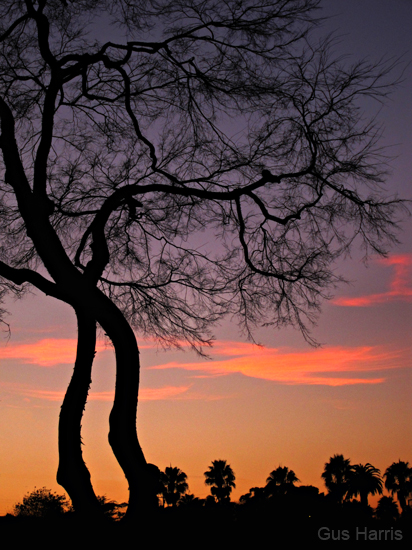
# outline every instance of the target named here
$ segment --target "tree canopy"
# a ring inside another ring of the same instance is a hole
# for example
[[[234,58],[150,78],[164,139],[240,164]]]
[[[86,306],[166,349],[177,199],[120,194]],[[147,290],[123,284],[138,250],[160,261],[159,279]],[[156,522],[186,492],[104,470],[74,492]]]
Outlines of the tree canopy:
[[[399,460],[399,461],[391,464],[385,471],[383,476],[385,479],[385,488],[389,490],[392,495],[396,494],[402,511],[411,510],[407,503],[407,498],[412,495],[412,467],[409,466],[409,462]]]
[[[43,486],[42,488],[36,489],[24,496],[22,502],[18,503],[14,505],[14,515],[22,517],[45,518],[52,519],[70,510],[71,508],[66,496],[55,493]]]
[[[1,85],[2,149],[4,166],[2,192],[2,276],[8,280],[18,277],[48,290],[37,269],[43,263],[50,276],[60,283],[63,266],[69,262],[91,284],[97,284],[121,309],[133,325],[149,335],[175,342],[179,336],[200,344],[209,325],[227,310],[237,313],[248,327],[265,320],[278,325],[292,323],[304,328],[303,318],[316,307],[334,278],[330,262],[344,252],[357,234],[374,251],[392,239],[397,201],[385,200],[378,189],[384,174],[377,142],[379,131],[370,121],[363,122],[357,98],[382,98],[388,91],[388,66],[374,66],[364,60],[346,68],[328,41],[311,43],[308,29],[315,23],[313,12],[320,2],[311,0],[228,2],[157,2],[87,1],[64,3],[57,0],[18,2],[3,7],[0,34],[2,49]],[[102,41],[95,26],[103,11],[106,31],[116,22],[129,39],[121,42]],[[41,248],[29,216],[46,220],[51,235]],[[189,237],[208,229],[205,247],[187,245]],[[219,253],[214,253],[213,233],[220,243]]]
[[[266,481],[266,485],[265,490],[268,495],[273,495],[286,494],[292,487],[293,489],[295,483],[300,481],[297,477],[294,471],[286,467],[279,466],[279,467],[272,471],[268,477]]]
[[[183,339],[199,351],[210,342],[212,325],[231,313],[250,337],[256,325],[297,326],[310,342],[309,325],[337,278],[332,263],[347,252],[355,240],[369,252],[383,253],[394,239],[401,201],[381,190],[386,168],[379,144],[380,127],[361,116],[364,98],[383,100],[393,83],[393,62],[374,64],[365,60],[348,63],[335,55],[331,39],[319,40],[310,32],[318,26],[319,0],[228,1],[158,0],[79,0],[15,0],[0,5],[0,217],[0,292],[20,293],[31,286],[73,306],[78,321],[78,347],[74,373],[60,414],[58,479],[70,495],[77,510],[99,508],[81,452],[80,423],[89,388],[98,324],[112,341],[116,356],[116,395],[111,415],[109,441],[130,486],[129,516],[153,493],[153,481],[136,434],[136,413],[139,382],[139,353],[133,329],[167,344],[179,345]]]
[[[224,460],[219,459],[212,461],[212,464],[204,474],[205,478],[205,484],[211,486],[211,494],[216,498],[219,503],[229,502],[232,489],[236,487],[235,480],[235,475],[230,465]]]
[[[188,490],[187,475],[177,467],[166,467],[164,472],[161,472],[160,479],[162,485],[161,490],[164,500],[168,505],[175,506],[177,505],[181,498]]]
[[[368,495],[382,494],[382,487],[383,483],[379,470],[369,463],[364,464],[357,464],[352,466],[352,471],[349,484],[348,497],[360,495],[360,501],[364,506],[368,506]]]
[[[353,469],[349,459],[345,459],[343,455],[339,454],[336,454],[332,456],[326,464],[325,462],[324,470],[320,477],[322,477],[331,497],[339,503],[341,503],[350,489],[350,485],[352,477]]]

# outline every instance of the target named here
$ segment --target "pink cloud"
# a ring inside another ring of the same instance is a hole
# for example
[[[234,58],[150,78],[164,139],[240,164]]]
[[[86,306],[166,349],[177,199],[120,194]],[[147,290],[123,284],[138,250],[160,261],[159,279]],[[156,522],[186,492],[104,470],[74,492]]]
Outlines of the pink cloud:
[[[142,388],[139,393],[139,401],[166,400],[182,396],[184,394],[190,389],[190,385],[185,386],[169,386],[158,388]]]
[[[34,343],[24,344],[8,344],[0,349],[0,359],[18,359],[22,362],[30,364],[34,364],[45,367],[51,367],[60,364],[73,364],[75,360],[77,341],[76,339],[67,339],[47,338]],[[107,349],[103,341],[98,341],[96,347],[96,351],[101,352]]]
[[[77,339],[73,338],[46,338],[35,342],[24,344],[8,344],[0,346],[0,360],[5,359],[18,359],[20,362],[28,364],[35,364],[42,367],[51,367],[62,364],[74,364],[76,356]],[[103,352],[111,349],[108,341],[102,340],[98,340],[96,344],[96,352]],[[147,349],[153,350],[157,347],[155,342],[139,344],[139,350]],[[189,346],[189,344],[184,345]]]
[[[399,351],[392,351],[370,346],[365,346],[353,348],[335,347],[297,351],[291,351],[274,348],[259,347],[245,343],[222,342],[217,344],[213,355],[225,357],[208,362],[202,361],[187,363],[181,363],[173,362],[152,367],[150,369],[169,369],[173,368],[195,372],[201,371],[203,376],[219,376],[237,373],[245,376],[267,380],[285,384],[338,386],[360,384],[377,384],[382,383],[386,380],[382,375],[376,376],[377,372],[406,366],[405,352]]]
[[[337,386],[361,384],[380,384],[386,380],[380,371],[408,366],[405,350],[394,351],[383,347],[362,346],[351,348],[337,346],[317,349],[308,349],[296,351],[277,348],[260,347],[249,343],[233,342],[217,342],[211,351],[214,361],[201,360],[187,363],[172,362],[147,368],[156,369],[169,369],[173,368],[189,371],[192,378],[218,377],[237,373],[249,377],[267,380],[284,384],[321,385]],[[21,344],[0,349],[0,358],[18,358],[27,362],[47,366],[74,361],[76,340],[61,340],[43,340],[34,344]],[[208,398],[192,391],[188,393],[190,385],[183,386],[166,386],[162,388],[142,388],[139,397],[141,401],[168,399],[200,399]],[[23,396],[61,402],[64,396],[64,391],[21,388],[19,392]],[[114,391],[104,392],[91,392],[88,400],[113,401]],[[104,343],[99,343],[98,350],[104,350]]]
[[[378,259],[377,262],[388,266],[393,266],[393,275],[389,283],[389,290],[383,293],[373,294],[353,298],[343,297],[332,300],[332,303],[339,306],[360,307],[372,306],[378,304],[397,300],[408,301],[412,301],[412,255],[408,254],[396,255],[383,259]]]

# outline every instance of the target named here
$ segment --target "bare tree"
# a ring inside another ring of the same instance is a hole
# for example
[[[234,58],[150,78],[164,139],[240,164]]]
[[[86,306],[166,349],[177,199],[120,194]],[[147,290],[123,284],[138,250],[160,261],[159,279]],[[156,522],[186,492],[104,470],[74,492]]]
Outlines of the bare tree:
[[[151,477],[135,431],[139,380],[139,354],[134,328],[170,346],[186,341],[199,351],[211,343],[211,327],[227,313],[235,316],[250,337],[254,327],[266,322],[277,327],[294,324],[312,342],[308,328],[332,285],[338,282],[331,265],[357,239],[365,248],[381,254],[394,239],[400,202],[396,197],[385,197],[381,188],[385,174],[378,126],[362,118],[361,103],[364,98],[382,100],[390,89],[393,63],[372,64],[364,60],[348,66],[333,54],[333,41],[315,41],[310,32],[317,24],[319,0],[228,1],[160,0],[81,0],[73,3],[59,0],[14,0],[0,5],[0,101],[2,168],[0,204],[1,222],[0,274],[2,291],[21,292],[30,285],[71,305],[77,315],[79,343],[73,376],[60,413],[58,481],[66,488],[77,511],[98,513],[99,507],[80,448],[80,424],[91,378],[97,326],[101,327],[114,345],[116,361],[116,393],[110,417],[109,443],[129,483],[130,497],[127,519],[143,508],[151,493]]]

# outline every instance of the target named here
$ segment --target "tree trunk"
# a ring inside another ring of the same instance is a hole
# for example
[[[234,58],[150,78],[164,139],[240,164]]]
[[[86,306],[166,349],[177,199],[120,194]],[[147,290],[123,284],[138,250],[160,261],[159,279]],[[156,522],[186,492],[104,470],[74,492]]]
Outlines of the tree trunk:
[[[76,309],[78,328],[78,336],[77,351],[73,374],[62,405],[59,420],[59,465],[57,475],[57,482],[62,485],[69,495],[76,513],[87,518],[97,518],[103,516],[101,508],[93,489],[89,471],[82,457],[81,440],[81,421],[86,403],[91,380],[91,371],[95,353],[96,337],[96,323],[95,318],[82,310]]]
[[[360,494],[360,501],[363,506],[367,507],[368,505],[368,492],[366,491],[361,491]]]
[[[129,520],[148,516],[158,503],[155,487],[156,481],[147,463],[138,440],[136,424],[140,370],[140,363],[139,352],[134,332],[120,310],[103,294],[98,291],[97,305],[97,320],[111,340],[114,346],[116,361],[116,385],[114,402],[109,421],[110,423],[109,442],[118,462],[124,473],[129,485],[129,505],[124,520]]]
[[[405,496],[401,491],[398,491],[397,494],[398,501],[402,512],[403,513],[407,511],[408,507]]]

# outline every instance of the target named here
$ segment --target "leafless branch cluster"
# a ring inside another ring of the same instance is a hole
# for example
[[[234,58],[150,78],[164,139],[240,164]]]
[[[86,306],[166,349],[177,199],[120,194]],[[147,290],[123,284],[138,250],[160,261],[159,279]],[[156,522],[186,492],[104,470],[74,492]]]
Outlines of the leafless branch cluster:
[[[394,238],[400,201],[395,197],[384,198],[380,188],[385,176],[385,158],[379,146],[380,128],[362,117],[363,98],[383,99],[391,89],[396,62],[358,62],[350,66],[334,55],[332,40],[312,44],[309,28],[316,24],[317,0],[226,2],[181,0],[177,2],[96,2],[14,2],[1,8],[0,63],[2,142],[15,138],[30,192],[42,199],[51,224],[71,263],[119,305],[135,327],[171,343],[182,337],[194,343],[203,342],[208,326],[230,311],[240,317],[249,330],[255,323],[294,324],[308,337],[304,316],[311,316],[336,280],[330,266],[359,236],[366,250],[382,253]],[[2,145],[4,168],[2,185],[2,261],[14,268],[38,269],[44,260],[27,232],[6,151]],[[115,22],[120,28],[109,41],[100,40]],[[96,33],[96,20],[104,27]],[[121,40],[123,28],[128,41]]]

